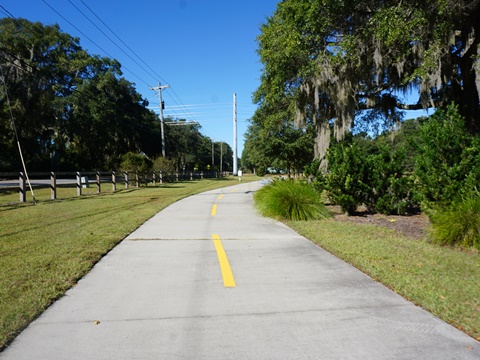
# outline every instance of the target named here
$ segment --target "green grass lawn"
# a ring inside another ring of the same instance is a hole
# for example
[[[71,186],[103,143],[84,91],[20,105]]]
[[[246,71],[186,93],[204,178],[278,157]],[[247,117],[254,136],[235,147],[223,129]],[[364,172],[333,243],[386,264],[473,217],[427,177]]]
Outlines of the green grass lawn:
[[[406,298],[480,341],[480,253],[476,251],[466,251],[430,244],[425,241],[412,240],[397,234],[392,230],[372,225],[341,222],[333,220],[321,220],[317,221],[285,221],[286,224],[321,247],[351,264]]]
[[[55,201],[39,201],[37,205],[27,204],[0,205],[0,350],[21,330],[44,311],[52,302],[60,297],[93,267],[95,263],[125,237],[152,216],[175,201],[193,194],[238,183],[235,177],[215,179],[167,184],[155,187],[122,190],[113,192],[77,197],[68,197]],[[48,199],[50,189],[38,189],[35,193],[37,199]],[[245,176],[243,181],[256,180],[259,178]],[[4,204],[8,202],[0,196],[0,203]]]

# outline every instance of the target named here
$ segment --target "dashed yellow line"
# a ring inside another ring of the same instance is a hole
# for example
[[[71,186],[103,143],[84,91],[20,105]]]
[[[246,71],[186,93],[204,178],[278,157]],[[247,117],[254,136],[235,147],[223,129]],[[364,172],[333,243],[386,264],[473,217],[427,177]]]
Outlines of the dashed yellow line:
[[[217,254],[221,270],[223,281],[225,287],[236,287],[236,285],[230,265],[225,251],[221,242],[220,238],[218,234],[213,234],[212,237]],[[211,212],[211,216],[216,216],[217,208],[217,204],[213,204]],[[216,199],[220,200],[225,196],[222,194]]]
[[[220,265],[221,270],[224,284],[225,287],[236,287],[236,285],[230,265],[224,249],[218,234],[213,234],[212,237],[215,247]]]

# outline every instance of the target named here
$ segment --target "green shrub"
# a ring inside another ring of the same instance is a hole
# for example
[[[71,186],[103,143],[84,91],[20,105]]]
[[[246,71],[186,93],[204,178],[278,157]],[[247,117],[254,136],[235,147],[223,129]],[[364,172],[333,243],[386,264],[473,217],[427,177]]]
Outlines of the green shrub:
[[[319,219],[329,217],[330,214],[321,200],[319,194],[309,185],[296,182],[289,180],[286,181],[278,180],[270,184],[265,186],[254,194],[255,205],[260,213],[264,216],[292,220],[302,220]]]
[[[333,203],[341,206],[342,210],[350,214],[354,213],[359,205],[362,205],[365,201],[369,188],[367,176],[368,173],[367,164],[365,160],[365,154],[358,145],[350,140],[335,144],[330,148],[327,155],[328,165],[328,172],[325,178],[325,188],[328,192],[329,196]]]
[[[465,128],[464,120],[459,113],[457,106],[452,104],[447,107],[446,111],[438,110],[425,122],[420,126],[420,136],[422,144],[419,148],[415,166],[415,174],[418,194],[425,209],[429,209],[439,206],[445,208],[457,199],[460,194],[468,193],[471,189],[466,189],[468,179],[475,179],[477,183],[480,179],[480,152],[479,139],[470,135]]]
[[[370,211],[391,215],[392,214],[405,214],[418,205],[414,202],[413,182],[413,178],[404,174],[406,154],[403,149],[398,149],[394,150],[390,145],[385,145],[378,148],[378,153],[369,155],[366,160],[368,172],[368,179],[369,190],[366,199],[365,204]]]
[[[463,247],[472,247],[480,250],[480,197],[478,195],[470,197],[460,202],[455,202],[445,209],[437,209],[430,214],[430,218],[432,225],[430,235],[433,242],[445,245],[457,245]]]
[[[125,171],[135,171],[142,172],[151,171],[153,166],[153,162],[145,155],[137,153],[129,152],[122,156],[121,169]]]
[[[308,177],[308,181],[314,188],[318,193],[322,193],[325,188],[325,178],[323,175],[322,170],[320,167],[321,164],[319,160],[314,160],[313,162],[308,165],[304,167],[304,175]]]
[[[350,214],[354,213],[359,205],[365,205],[369,211],[387,214],[404,214],[419,206],[414,198],[413,183],[413,178],[405,174],[406,149],[400,148],[394,149],[389,143],[372,141],[361,137],[355,136],[335,145],[329,150],[327,157],[329,166],[328,171],[324,178],[325,188],[328,192],[331,200],[342,207],[342,210]]]
[[[161,171],[165,174],[170,174],[174,173],[176,169],[175,166],[175,160],[171,159],[168,159],[164,157],[159,157],[157,158],[156,158],[153,164],[153,169],[157,171]]]
[[[265,167],[260,166],[256,168],[256,175],[261,177],[265,176],[266,172]]]

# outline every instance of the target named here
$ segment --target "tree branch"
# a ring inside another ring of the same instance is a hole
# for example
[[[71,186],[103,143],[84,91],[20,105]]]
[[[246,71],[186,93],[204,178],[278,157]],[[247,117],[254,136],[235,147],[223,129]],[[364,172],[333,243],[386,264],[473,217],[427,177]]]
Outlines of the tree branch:
[[[412,104],[405,104],[397,101],[395,104],[395,107],[402,110],[421,110],[425,107],[420,103]],[[368,107],[366,103],[362,103],[358,105],[358,109],[361,110],[365,110],[377,108],[379,107],[378,104],[373,104],[369,106]]]

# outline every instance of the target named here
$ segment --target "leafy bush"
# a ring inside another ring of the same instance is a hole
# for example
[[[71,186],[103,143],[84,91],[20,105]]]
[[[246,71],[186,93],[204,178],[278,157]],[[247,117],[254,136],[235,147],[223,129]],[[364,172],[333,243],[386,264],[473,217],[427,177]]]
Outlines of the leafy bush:
[[[378,145],[371,141],[366,144],[366,139],[353,137],[343,142],[335,145],[329,150],[327,157],[329,165],[328,172],[325,177],[325,186],[332,201],[341,206],[342,210],[350,214],[354,213],[359,205],[366,205],[370,211],[388,214],[403,214],[416,207],[413,190],[413,178],[404,174],[406,154],[404,149],[393,149],[389,144]]]
[[[317,192],[322,193],[325,188],[325,179],[322,173],[322,171],[320,167],[321,164],[319,160],[314,160],[313,162],[308,165],[304,167],[304,175],[308,177],[308,182],[312,185]]]
[[[168,159],[164,157],[159,157],[155,159],[153,166],[154,170],[159,171],[161,171],[165,174],[169,174],[174,173],[176,169],[175,166],[175,160],[171,159]]]
[[[322,202],[318,193],[309,185],[296,182],[289,180],[286,181],[278,180],[270,184],[265,186],[254,194],[255,205],[261,214],[269,217],[286,219],[291,220],[302,220],[319,219],[329,217],[330,214]]]
[[[121,168],[125,171],[137,171],[143,173],[151,170],[153,166],[153,162],[145,155],[137,153],[129,152],[122,156]]]
[[[459,195],[468,193],[471,189],[467,189],[473,183],[480,181],[480,148],[479,139],[472,136],[466,131],[464,120],[459,114],[458,107],[452,104],[448,106],[446,110],[437,110],[428,121],[424,122],[420,128],[420,136],[422,143],[418,150],[415,167],[415,174],[417,185],[417,191],[426,210],[439,206],[445,208],[458,199]]]
[[[329,149],[327,156],[329,166],[328,173],[325,177],[325,189],[328,191],[330,199],[336,204],[340,205],[342,210],[350,214],[354,213],[359,205],[362,205],[365,201],[369,188],[367,176],[368,172],[365,160],[365,155],[359,146],[354,142],[347,140],[346,141],[336,144]]]
[[[262,177],[266,174],[266,172],[265,168],[266,167],[260,166],[256,168],[256,175]]]
[[[447,209],[437,209],[430,214],[432,225],[430,235],[433,242],[445,245],[458,245],[464,247],[473,247],[480,250],[480,197],[478,195],[470,197],[460,202],[452,203]]]
[[[368,156],[367,160],[369,192],[366,197],[365,205],[372,211],[390,215],[391,214],[404,214],[417,206],[414,200],[413,183],[413,178],[404,174],[406,154],[403,149],[393,150],[391,146],[385,145],[378,149],[378,153]]]

